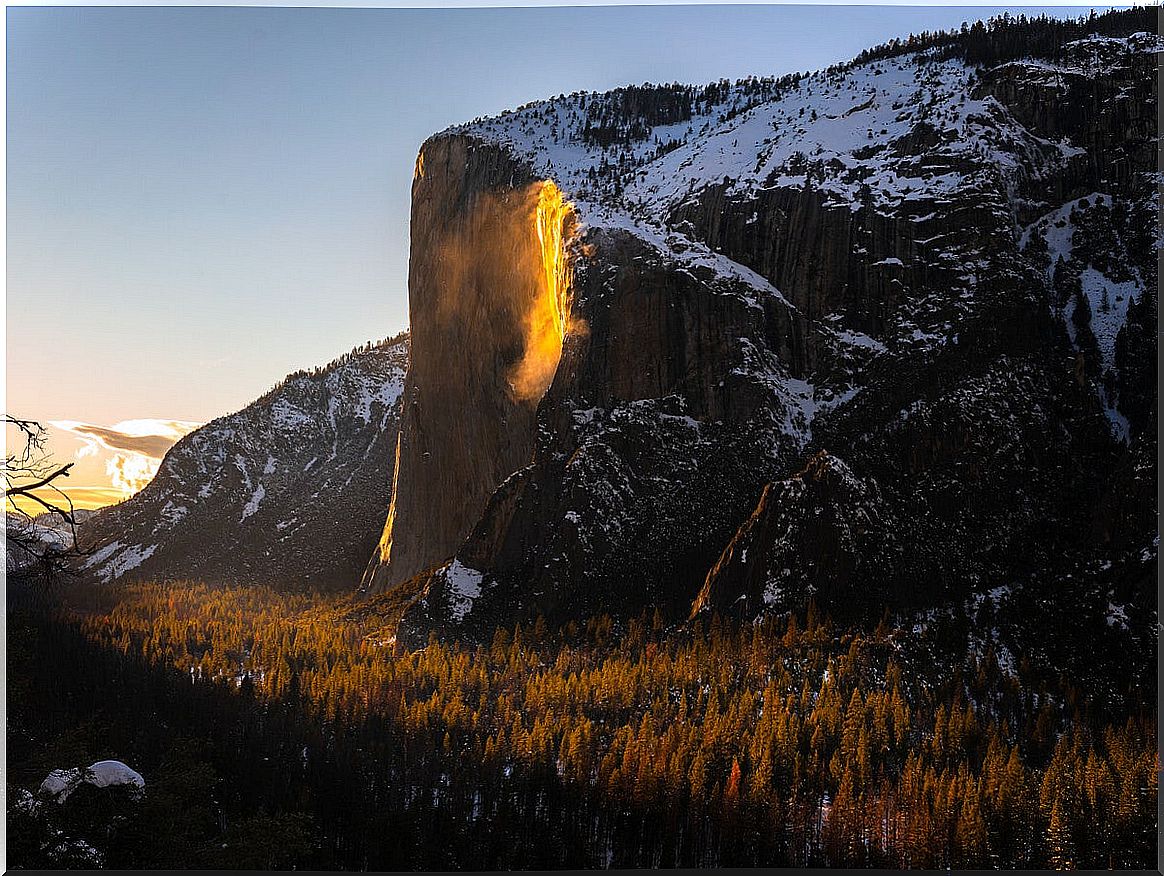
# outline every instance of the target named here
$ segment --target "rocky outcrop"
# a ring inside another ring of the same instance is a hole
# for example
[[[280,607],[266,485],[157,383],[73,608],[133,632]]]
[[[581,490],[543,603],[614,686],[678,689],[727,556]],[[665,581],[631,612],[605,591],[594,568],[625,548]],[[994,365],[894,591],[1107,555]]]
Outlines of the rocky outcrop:
[[[1063,57],[1052,65],[1037,59],[1008,62],[984,71],[976,95],[992,95],[1028,129],[1047,140],[1068,139],[1081,148],[1057,192],[1060,201],[1098,189],[1097,182],[1125,188],[1133,184],[1137,174],[1155,172],[1157,165],[1156,71],[1158,50],[1155,33],[1141,33],[1122,38],[1093,36],[1067,45]]]
[[[631,235],[614,232],[586,236],[592,254],[578,270],[576,306],[589,331],[569,339],[559,374],[538,411],[542,426],[533,465],[500,495],[463,549],[465,560],[528,585],[512,592],[497,591],[483,602],[482,615],[508,614],[523,607],[553,615],[629,609],[643,598],[665,602],[676,593],[690,593],[765,476],[776,471],[772,461],[794,451],[799,437],[784,430],[784,421],[797,417],[796,401],[766,382],[787,372],[781,362],[799,342],[795,329],[804,325],[779,298],[755,308],[739,287],[709,276],[677,271]],[[501,601],[493,612],[483,609],[491,597]],[[755,338],[754,345],[741,346],[738,338]]]
[[[405,409],[399,477],[408,472],[406,449],[413,416],[455,455],[463,474],[448,487],[448,499],[469,524],[449,543],[437,543],[427,516],[431,482],[417,477],[416,486],[424,489],[411,529],[401,512],[408,495],[401,481],[398,487],[389,570],[397,561],[398,538],[411,538],[409,551],[421,543],[428,554],[399,573],[401,580],[456,553],[469,568],[482,567],[527,581],[519,593],[490,592],[486,598],[512,599],[547,611],[591,611],[641,596],[617,585],[631,575],[661,594],[665,589],[650,583],[660,571],[681,581],[684,590],[698,585],[698,569],[714,558],[743,507],[742,483],[760,486],[776,445],[793,446],[776,422],[798,417],[797,400],[773,391],[767,367],[783,372],[779,362],[804,342],[804,321],[777,295],[756,303],[756,288],[741,279],[722,278],[710,270],[683,271],[631,233],[596,228],[574,239],[573,319],[553,381],[539,404],[502,415],[511,426],[522,423],[529,441],[502,466],[489,468],[496,457],[460,413],[443,422],[418,406]],[[455,395],[464,392],[462,376],[446,371],[436,384]],[[555,586],[563,575],[584,577],[592,583],[581,591]],[[485,488],[476,494],[463,488],[470,470]],[[505,374],[517,352],[496,361],[495,372]],[[513,404],[503,386],[488,404]],[[739,337],[755,337],[763,347],[740,348]],[[414,333],[414,356],[420,369],[419,333]],[[457,350],[448,334],[435,346]],[[501,605],[481,615],[518,610]],[[619,528],[634,525],[636,535]]]
[[[733,537],[710,570],[692,608],[692,615],[715,610],[753,616],[763,610],[800,604],[806,596],[832,605],[840,595],[847,600],[858,598],[863,609],[882,600],[882,591],[892,588],[892,572],[901,565],[901,541],[893,537],[899,525],[882,499],[875,480],[857,478],[844,462],[822,449],[810,458],[804,469],[786,480],[765,486],[755,509]]]
[[[518,373],[527,354],[530,315],[545,292],[542,253],[537,228],[539,183],[530,170],[500,150],[462,136],[432,140],[421,150],[413,186],[409,280],[413,362],[406,380],[392,509],[377,550],[364,574],[361,590],[378,593],[448,559],[463,542],[498,485],[533,458],[536,405],[545,386],[527,392]]]

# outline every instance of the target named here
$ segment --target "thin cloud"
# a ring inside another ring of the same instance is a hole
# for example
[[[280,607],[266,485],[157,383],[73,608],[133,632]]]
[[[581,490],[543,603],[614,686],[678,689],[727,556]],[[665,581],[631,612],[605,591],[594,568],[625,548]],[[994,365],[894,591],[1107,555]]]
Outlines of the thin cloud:
[[[159,460],[165,455],[166,451],[182,437],[202,425],[196,422],[152,419],[139,419],[119,422],[110,428],[76,421],[51,421],[52,426],[75,435],[90,443],[111,451],[122,451]]]
[[[142,489],[153,479],[166,452],[182,437],[203,425],[198,422],[155,419],[136,419],[123,421],[108,427],[76,421],[50,421],[52,426],[79,438],[86,443],[77,453],[77,458],[95,455],[102,449],[112,455],[106,460],[106,471],[114,487],[125,497]]]
[[[74,509],[95,510],[124,500],[127,496],[123,489],[111,486],[78,486],[70,484],[64,489]],[[8,497],[7,508],[10,510],[19,509],[33,516],[45,511],[44,507],[32,499],[24,496]],[[51,488],[41,488],[32,492],[45,500],[57,505],[61,505],[61,495]]]

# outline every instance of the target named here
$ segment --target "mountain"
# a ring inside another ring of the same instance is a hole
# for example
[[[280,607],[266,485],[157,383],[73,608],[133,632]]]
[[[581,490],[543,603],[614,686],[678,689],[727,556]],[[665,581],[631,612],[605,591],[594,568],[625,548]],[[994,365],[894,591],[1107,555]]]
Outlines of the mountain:
[[[394,449],[409,345],[407,334],[355,350],[320,369],[292,373],[268,393],[239,412],[217,419],[184,437],[168,451],[155,478],[138,494],[87,519],[81,541],[94,551],[83,562],[86,571],[103,583],[121,578],[186,579],[228,583],[262,583],[284,589],[338,589],[353,586],[381,530],[390,495]]]
[[[360,591],[393,596],[401,607],[400,641],[423,642],[429,632],[470,637],[541,614],[552,620],[660,606],[673,619],[712,609],[754,616],[816,599],[841,615],[952,605],[1003,588],[1045,589],[1093,567],[1129,571],[1094,603],[1119,609],[1139,599],[1149,618],[1156,549],[1156,173],[1155,11],[1140,8],[1073,22],[1005,17],[963,31],[899,40],[817,74],[564,95],[435,134],[420,149],[413,184],[409,287],[412,340],[392,505]]]
[[[72,513],[74,526],[54,512],[43,512],[30,517],[10,510],[5,513],[5,571],[11,575],[36,565],[41,558],[55,553],[65,555],[74,548],[74,529],[79,540],[83,525],[95,512],[89,509],[75,509]]]

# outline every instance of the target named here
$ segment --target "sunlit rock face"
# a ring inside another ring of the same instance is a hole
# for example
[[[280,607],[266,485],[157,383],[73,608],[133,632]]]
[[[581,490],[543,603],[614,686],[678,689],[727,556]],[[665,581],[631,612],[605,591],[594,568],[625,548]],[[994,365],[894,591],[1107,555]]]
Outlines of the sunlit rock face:
[[[573,215],[557,187],[504,161],[496,147],[452,134],[426,143],[415,188],[410,296],[414,355],[406,389],[395,497],[382,543],[362,583],[367,592],[394,589],[415,599],[401,624],[401,642],[422,641],[430,630],[450,631],[455,623],[483,624],[533,611],[558,616],[628,610],[647,601],[689,600],[763,483],[782,469],[775,462],[796,452],[805,433],[801,385],[772,387],[772,376],[802,374],[820,342],[785,299],[760,277],[715,265],[678,264],[626,230],[598,226],[572,233]]]
[[[570,258],[566,245],[573,227],[572,209],[553,182],[535,179],[500,152],[456,137],[431,140],[422,150],[414,177],[409,282],[414,361],[407,380],[392,505],[380,544],[360,585],[365,592],[380,592],[450,558],[480,516],[489,497],[503,481],[532,460],[536,407],[555,376],[565,335],[570,328]]]

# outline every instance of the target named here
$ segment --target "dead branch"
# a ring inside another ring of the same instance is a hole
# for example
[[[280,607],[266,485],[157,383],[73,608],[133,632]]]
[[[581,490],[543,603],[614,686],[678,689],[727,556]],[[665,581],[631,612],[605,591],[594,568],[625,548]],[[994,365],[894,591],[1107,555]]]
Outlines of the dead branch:
[[[72,500],[58,485],[59,480],[69,475],[74,463],[58,465],[50,458],[47,449],[48,430],[37,421],[5,415],[5,424],[17,428],[23,440],[21,450],[6,453],[4,463],[6,510],[6,548],[10,556],[14,550],[30,559],[32,563],[16,563],[16,569],[35,563],[41,572],[53,573],[67,569],[69,558],[89,553],[78,542],[76,510]],[[23,502],[16,502],[18,498],[38,505],[45,510],[40,516],[47,514],[60,519],[67,528],[67,535],[62,529],[42,526]],[[49,489],[59,500],[36,492]]]
[[[31,498],[38,498],[31,495],[33,491],[49,484],[58,478],[67,476],[74,463],[68,463],[40,480],[32,483],[6,487],[5,493],[6,497],[22,495],[27,495]],[[39,499],[38,500],[51,510],[58,510]]]

